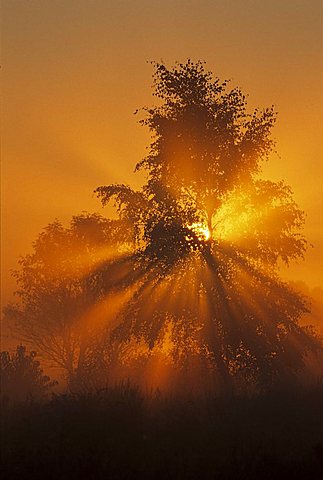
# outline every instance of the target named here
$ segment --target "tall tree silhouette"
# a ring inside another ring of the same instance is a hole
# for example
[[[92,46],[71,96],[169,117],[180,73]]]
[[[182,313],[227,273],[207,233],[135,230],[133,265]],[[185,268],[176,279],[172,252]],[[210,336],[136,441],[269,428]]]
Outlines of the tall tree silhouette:
[[[274,147],[271,132],[276,116],[273,107],[248,113],[246,99],[239,88],[229,89],[227,81],[222,82],[206,70],[202,62],[189,61],[169,69],[162,63],[154,63],[154,93],[160,105],[144,109],[145,117],[139,122],[150,129],[152,140],[148,154],[135,168],[146,172],[146,181],[141,190],[135,191],[127,185],[98,186],[96,192],[103,205],[114,200],[121,220],[132,226],[135,249],[121,262],[110,261],[92,275],[100,282],[101,294],[118,289],[131,290],[131,295],[118,319],[112,338],[125,342],[135,337],[138,341],[145,340],[151,349],[165,338],[167,330],[173,359],[186,367],[194,356],[205,366],[218,387],[228,390],[238,378],[262,385],[267,385],[291,375],[303,366],[306,352],[317,345],[313,334],[299,325],[299,319],[307,309],[305,300],[279,278],[279,263],[302,257],[306,249],[306,241],[300,233],[305,217],[294,201],[290,188],[282,183],[260,179],[262,163],[267,160]]]

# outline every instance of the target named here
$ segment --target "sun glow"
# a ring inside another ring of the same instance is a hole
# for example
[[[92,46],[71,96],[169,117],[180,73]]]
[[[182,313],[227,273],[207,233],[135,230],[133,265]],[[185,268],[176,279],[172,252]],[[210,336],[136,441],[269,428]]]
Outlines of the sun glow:
[[[208,228],[205,224],[201,223],[193,223],[189,228],[198,236],[200,240],[209,240],[211,236],[210,232]]]

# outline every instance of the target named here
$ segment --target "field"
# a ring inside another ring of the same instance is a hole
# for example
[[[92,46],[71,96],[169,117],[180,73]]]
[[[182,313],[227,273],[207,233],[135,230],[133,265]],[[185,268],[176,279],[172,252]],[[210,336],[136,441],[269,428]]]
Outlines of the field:
[[[296,388],[253,397],[215,398],[164,397],[160,392],[145,394],[128,383],[94,393],[81,395],[56,395],[46,402],[29,401],[18,405],[2,404],[2,480],[27,479],[54,479],[65,480],[85,478],[89,480],[110,479],[124,480],[129,479],[252,479],[267,480],[291,479],[318,480],[323,478],[323,384],[306,389]]]

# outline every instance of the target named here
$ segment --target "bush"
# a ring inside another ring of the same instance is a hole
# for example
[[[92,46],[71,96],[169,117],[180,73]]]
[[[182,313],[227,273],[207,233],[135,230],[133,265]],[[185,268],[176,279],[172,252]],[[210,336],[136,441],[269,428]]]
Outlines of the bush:
[[[25,345],[18,345],[15,353],[10,355],[8,351],[1,351],[1,397],[2,401],[20,402],[28,399],[35,398],[39,399],[45,397],[51,387],[58,383],[55,381],[51,381],[50,377],[44,375],[39,362],[35,359],[37,355],[36,351],[31,351],[27,354]]]

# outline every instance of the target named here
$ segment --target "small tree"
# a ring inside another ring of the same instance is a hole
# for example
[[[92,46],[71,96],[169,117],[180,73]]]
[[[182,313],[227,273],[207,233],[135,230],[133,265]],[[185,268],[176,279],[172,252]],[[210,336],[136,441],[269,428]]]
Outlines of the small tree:
[[[20,259],[20,269],[14,272],[18,287],[16,294],[18,301],[7,306],[4,311],[6,320],[11,325],[16,336],[39,352],[47,359],[66,372],[70,380],[94,367],[100,357],[98,351],[100,347],[102,327],[98,322],[92,322],[93,317],[92,313],[98,305],[97,282],[94,290],[92,281],[95,270],[105,261],[112,256],[122,255],[133,243],[126,222],[115,220],[108,220],[97,214],[84,214],[73,217],[70,225],[66,228],[58,221],[49,224],[38,236],[33,245],[33,252]],[[102,310],[106,311],[107,305],[102,305]]]
[[[42,398],[48,393],[49,389],[56,385],[57,381],[51,381],[47,375],[44,375],[39,363],[36,359],[37,353],[31,350],[28,355],[25,346],[21,345],[17,347],[15,354],[10,355],[8,351],[1,352],[1,394],[3,399],[7,398],[12,401],[23,401],[29,398]]]

